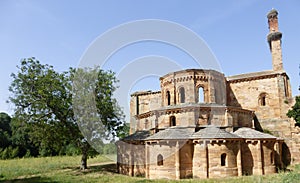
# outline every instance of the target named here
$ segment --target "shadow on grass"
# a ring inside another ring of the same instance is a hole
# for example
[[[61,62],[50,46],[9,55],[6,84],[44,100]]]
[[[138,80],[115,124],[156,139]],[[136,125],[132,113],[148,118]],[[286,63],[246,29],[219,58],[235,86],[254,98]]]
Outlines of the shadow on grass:
[[[111,163],[107,164],[99,165],[90,166],[89,169],[90,171],[95,172],[100,172],[98,171],[104,172],[117,173],[117,168],[115,163]]]
[[[76,172],[76,175],[88,174],[93,173],[110,174],[114,174],[118,172],[117,171],[116,164],[114,163],[107,163],[109,164],[93,165],[89,166],[88,169],[84,170],[81,170],[77,168],[72,168],[73,171]]]
[[[2,183],[51,183],[49,182],[54,183],[58,183],[48,178],[42,177],[36,176],[38,177],[23,178],[10,180],[4,181],[0,181]]]

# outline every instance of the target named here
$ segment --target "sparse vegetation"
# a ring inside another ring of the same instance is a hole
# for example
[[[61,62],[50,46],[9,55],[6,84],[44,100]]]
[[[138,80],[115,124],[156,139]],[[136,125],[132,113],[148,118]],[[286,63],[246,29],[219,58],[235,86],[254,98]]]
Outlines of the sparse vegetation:
[[[84,171],[79,170],[78,161],[80,161],[80,156],[64,156],[62,157],[51,157],[29,158],[6,160],[0,160],[0,182],[20,182],[24,183],[45,182],[95,182],[103,183],[108,182],[121,183],[134,182],[139,183],[146,182],[159,183],[196,182],[212,183],[217,182],[225,182],[229,183],[236,182],[250,183],[255,182],[284,182],[297,183],[300,179],[300,165],[289,167],[291,171],[275,174],[263,176],[249,176],[215,179],[186,179],[178,181],[179,180],[150,180],[143,178],[125,176],[116,173],[116,167],[115,163],[105,156],[99,156],[89,159],[90,168]]]
[[[275,135],[268,129],[263,129],[263,132],[271,135]]]
[[[295,121],[295,126],[300,126],[300,96],[296,96],[296,103],[295,103],[293,107],[292,105],[292,109],[291,109],[287,112],[287,116],[290,118],[293,118]]]

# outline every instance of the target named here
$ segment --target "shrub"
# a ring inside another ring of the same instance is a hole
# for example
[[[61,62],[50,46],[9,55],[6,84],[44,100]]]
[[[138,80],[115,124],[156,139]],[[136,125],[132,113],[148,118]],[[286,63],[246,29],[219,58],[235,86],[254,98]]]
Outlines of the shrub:
[[[0,149],[0,159],[12,159],[18,157],[19,152],[19,148],[18,147],[14,148],[11,146],[8,147],[3,150],[4,149]]]

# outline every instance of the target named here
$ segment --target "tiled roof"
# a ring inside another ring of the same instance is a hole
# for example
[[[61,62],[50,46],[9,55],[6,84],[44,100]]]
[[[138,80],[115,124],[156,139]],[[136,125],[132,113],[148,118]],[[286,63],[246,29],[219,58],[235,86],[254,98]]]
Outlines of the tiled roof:
[[[265,71],[257,72],[242,74],[232,76],[228,76],[227,79],[228,81],[239,80],[254,78],[265,76],[280,74],[284,74],[286,72],[282,71],[276,71],[268,70],[270,71]]]
[[[146,95],[154,94],[161,93],[161,91],[154,91],[148,90],[150,91],[138,91],[131,94],[131,96],[135,96]]]
[[[138,131],[130,135],[125,137],[126,138],[121,139],[124,141],[137,140],[144,140],[148,137],[150,136],[150,132],[148,131]]]
[[[242,138],[234,134],[228,132],[223,129],[218,128],[210,125],[205,128],[200,130],[192,135],[191,138],[194,139],[229,139]]]
[[[147,140],[172,140],[172,139],[176,140],[189,139],[193,132],[187,128],[173,127],[163,130],[158,132],[159,133],[154,134],[146,139]]]
[[[254,139],[276,139],[278,138],[269,134],[263,133],[253,129],[244,127],[240,128],[236,131],[233,133],[231,133],[212,125],[208,125],[206,128],[202,129],[197,132],[193,132],[191,129],[183,127],[170,127],[164,130],[162,130],[150,136],[150,132],[148,131],[138,131],[122,139],[123,141],[148,140],[177,140],[200,139]]]
[[[246,139],[275,139],[278,138],[269,134],[263,133],[256,130],[249,128],[244,127],[240,128],[234,132],[234,134]]]
[[[242,138],[236,135],[214,126],[209,126],[197,132],[193,132],[190,130],[186,128],[174,128],[174,127],[163,130],[147,138],[146,140],[163,140],[169,139],[167,140],[175,139],[173,140],[180,139],[237,139]]]

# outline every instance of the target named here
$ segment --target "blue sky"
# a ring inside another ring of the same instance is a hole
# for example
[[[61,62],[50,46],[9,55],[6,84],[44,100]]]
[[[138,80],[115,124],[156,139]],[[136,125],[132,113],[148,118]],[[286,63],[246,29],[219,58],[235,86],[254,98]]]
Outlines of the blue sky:
[[[224,1],[214,0],[207,1],[201,0],[180,1],[172,0],[125,0],[121,1],[109,0],[96,1],[66,0],[62,1],[56,0],[0,0],[0,60],[1,64],[0,71],[0,110],[12,114],[12,106],[5,102],[9,97],[8,87],[12,81],[10,74],[17,71],[16,67],[22,58],[35,57],[43,63],[53,65],[57,71],[63,71],[71,67],[77,67],[80,59],[91,43],[100,35],[112,28],[124,23],[136,20],[151,19],[160,19],[175,22],[186,27],[202,37],[217,58],[222,70],[227,76],[237,74],[272,69],[271,56],[266,39],[268,28],[266,15],[273,7],[279,11],[279,29],[283,34],[282,43],[284,67],[290,77],[294,95],[298,95],[300,56],[298,46],[300,42],[299,30],[300,26],[299,15],[300,1],[296,0],[285,1],[279,0],[254,0],[250,1],[238,0],[228,0]],[[196,67],[191,58],[181,51],[171,46],[160,43],[141,42],[122,49],[111,57],[105,68],[113,70],[117,72],[128,63],[137,58],[147,55],[158,55],[174,60],[184,68],[191,68]],[[145,79],[135,85],[131,92],[138,89],[150,89],[157,90],[159,86],[159,80],[155,77]]]

